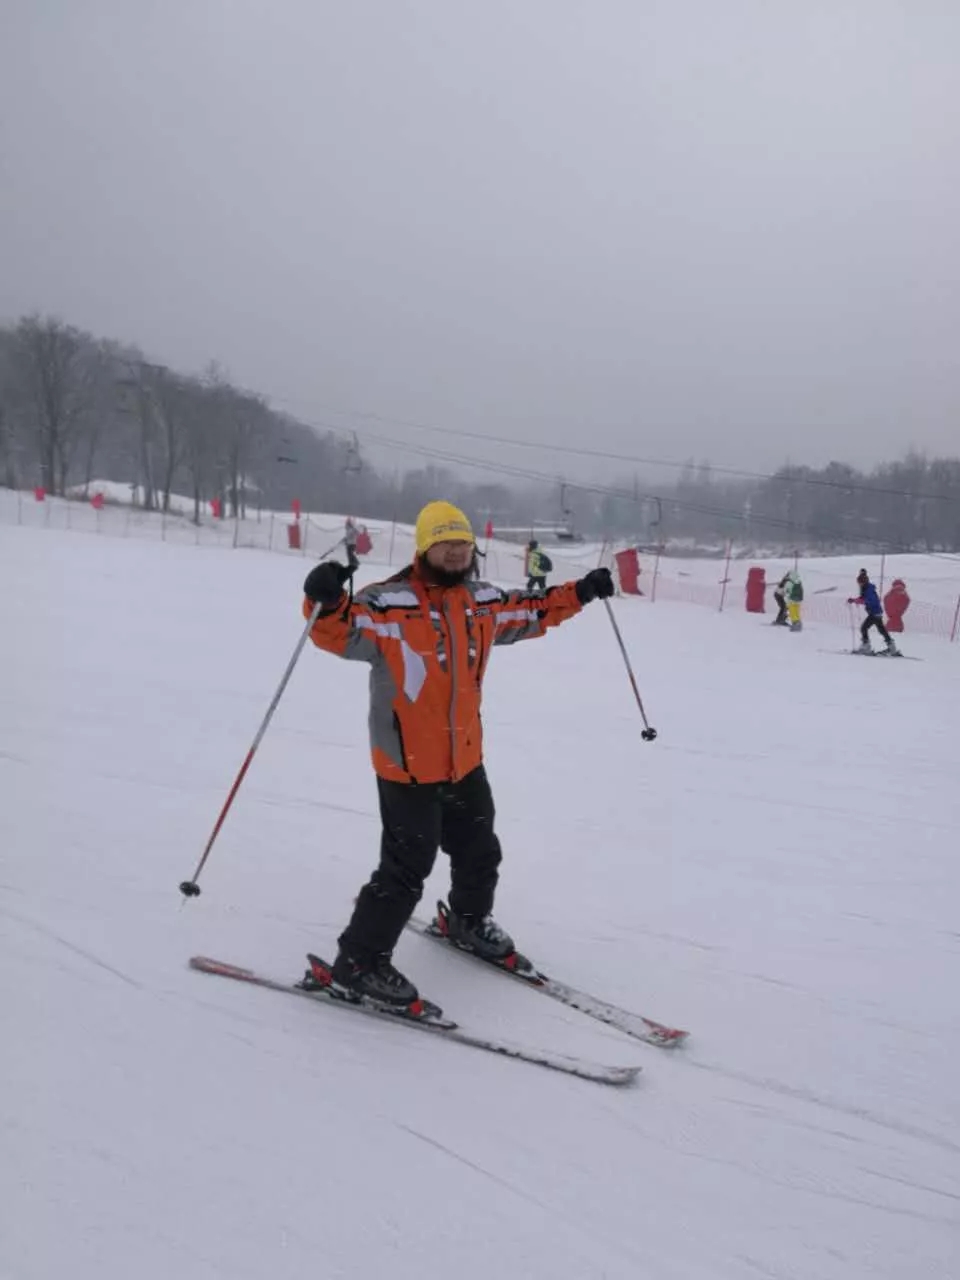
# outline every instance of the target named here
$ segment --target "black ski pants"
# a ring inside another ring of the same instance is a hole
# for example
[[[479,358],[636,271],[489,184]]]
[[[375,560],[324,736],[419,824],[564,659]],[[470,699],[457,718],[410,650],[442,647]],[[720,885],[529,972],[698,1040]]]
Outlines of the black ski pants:
[[[888,646],[892,643],[890,635],[883,621],[882,616],[872,614],[867,616],[860,628],[863,644],[870,643],[868,638],[871,627],[875,627],[879,632],[881,636]]]
[[[528,577],[527,588],[528,591],[538,590],[546,591],[546,576],[532,575]]]
[[[391,954],[419,900],[440,848],[449,856],[451,867],[450,907],[458,914],[484,916],[491,912],[502,851],[494,830],[495,806],[485,770],[482,765],[458,782],[438,784],[403,784],[377,779],[382,826],[380,863],[359,894],[351,920],[339,940],[340,948],[356,962],[369,962],[378,955]]]

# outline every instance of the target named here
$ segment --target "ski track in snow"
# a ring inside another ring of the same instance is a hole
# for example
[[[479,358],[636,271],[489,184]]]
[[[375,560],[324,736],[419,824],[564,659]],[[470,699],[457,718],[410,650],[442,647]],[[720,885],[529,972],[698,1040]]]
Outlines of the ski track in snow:
[[[122,982],[139,990],[142,986],[128,975],[100,958],[87,949],[74,944],[55,930],[6,908],[0,908],[0,915],[40,934],[48,938],[88,963],[110,974]]]
[[[329,953],[377,853],[376,801],[365,747],[367,669],[306,650],[204,874],[202,898],[183,905],[176,886],[192,869],[298,634],[301,560],[4,528],[0,548],[6,614],[0,637],[0,998],[5,1012],[0,1071],[0,1274],[4,1279],[273,1280],[448,1277],[536,1280],[956,1280],[960,1243],[960,1103],[955,1084],[960,1028],[955,1002],[958,949],[957,647],[905,635],[922,664],[833,664],[813,623],[787,646],[748,616],[674,604],[615,604],[659,741],[645,745],[607,620],[596,607],[546,639],[492,655],[485,697],[486,744],[505,855],[497,915],[546,971],[611,1001],[691,1029],[683,1051],[660,1053],[411,935],[401,940],[398,962],[457,1019],[495,1036],[645,1067],[636,1087],[621,1093],[237,984],[214,982],[185,968],[195,951],[298,977],[308,948]],[[420,910],[447,891],[442,854]]]

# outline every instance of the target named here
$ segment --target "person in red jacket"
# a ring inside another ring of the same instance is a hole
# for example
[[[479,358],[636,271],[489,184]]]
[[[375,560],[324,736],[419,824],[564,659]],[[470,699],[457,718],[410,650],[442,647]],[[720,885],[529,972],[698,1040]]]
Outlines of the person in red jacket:
[[[419,999],[415,986],[392,965],[392,952],[420,897],[440,847],[450,857],[451,889],[442,928],[457,945],[490,959],[509,960],[515,944],[491,917],[501,858],[493,798],[483,763],[480,709],[483,680],[492,647],[537,637],[577,614],[588,601],[613,595],[614,585],[608,569],[595,569],[581,579],[538,592],[507,591],[477,578],[475,537],[465,514],[447,502],[431,502],[421,512],[416,523],[416,555],[412,564],[388,580],[367,586],[351,598],[343,588],[352,570],[328,561],[310,571],[304,584],[304,616],[322,606],[310,636],[317,646],[339,656],[371,663],[369,728],[382,827],[379,864],[358,895],[352,917],[341,936],[331,978],[345,992],[388,1005],[411,1005]]]

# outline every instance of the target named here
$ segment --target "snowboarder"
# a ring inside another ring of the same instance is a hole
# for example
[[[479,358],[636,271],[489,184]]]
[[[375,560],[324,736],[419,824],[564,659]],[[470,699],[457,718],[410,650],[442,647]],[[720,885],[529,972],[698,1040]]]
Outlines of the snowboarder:
[[[319,564],[305,578],[303,613],[308,618],[317,602],[323,607],[310,635],[316,646],[343,657],[372,664],[369,725],[382,828],[379,865],[359,894],[350,921],[341,936],[331,979],[347,993],[388,1005],[407,1006],[419,999],[415,986],[392,965],[392,952],[419,899],[440,847],[451,857],[451,889],[444,931],[458,945],[488,959],[503,960],[516,952],[512,940],[491,917],[502,851],[494,829],[494,802],[482,759],[481,686],[491,646],[537,637],[580,612],[585,603],[614,595],[611,573],[605,567],[541,593],[503,590],[475,576],[476,542],[466,515],[448,502],[431,502],[418,514],[414,563],[386,581],[369,585],[352,597],[344,591],[350,569],[333,561]]]
[[[535,590],[546,591],[547,581],[547,574],[554,568],[551,559],[539,547],[537,540],[531,539],[526,548],[526,560],[527,590],[531,592]]]
[[[886,645],[886,652],[891,655],[898,655],[898,651],[883,621],[883,610],[877,589],[870,580],[866,570],[861,568],[857,576],[857,583],[860,590],[860,596],[848,598],[848,604],[862,605],[866,610],[867,615],[860,628],[862,640],[860,649],[853,651],[871,655],[873,651],[869,638],[869,631],[873,626],[878,630]]]

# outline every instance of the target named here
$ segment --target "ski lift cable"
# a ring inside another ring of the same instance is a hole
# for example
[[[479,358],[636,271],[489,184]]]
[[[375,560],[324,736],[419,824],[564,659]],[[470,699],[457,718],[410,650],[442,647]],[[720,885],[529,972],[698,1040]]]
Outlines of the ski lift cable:
[[[322,412],[328,412],[465,439],[473,439],[483,442],[637,465],[659,467],[683,471],[690,463],[674,459],[648,458],[611,451],[501,436],[454,427],[448,427],[358,410],[320,406]],[[769,473],[709,464],[712,473],[729,477],[843,490],[850,493],[860,491],[878,495],[897,496],[948,502],[954,500],[948,495],[866,484],[857,481],[837,480],[794,474],[788,467],[788,474]],[[314,424],[345,435],[347,428],[319,420]],[[284,402],[284,397],[275,398]]]
[[[369,443],[400,452],[452,463],[493,474],[551,485],[557,484],[557,477],[548,473],[507,463],[486,461],[447,450],[413,444],[368,432],[365,438]],[[742,512],[671,497],[670,501],[676,509],[755,526],[763,526],[790,533],[799,538],[808,536],[806,529],[798,522],[770,515],[758,515],[752,511],[749,517]],[[590,482],[578,482],[576,487],[585,492],[612,497],[632,503],[646,500],[657,501],[657,496]],[[915,547],[885,539],[864,537],[862,541],[888,553],[915,553]],[[321,428],[341,437],[347,437],[348,433],[343,427],[315,419],[310,425]],[[929,557],[960,564],[960,556],[943,552],[926,552]],[[857,489],[876,494],[884,491],[861,485],[840,484],[836,486],[851,492]],[[496,439],[475,433],[450,432],[455,435],[471,435],[484,440]],[[892,491],[900,496],[922,497],[908,491]],[[788,477],[792,483],[805,483],[801,477]],[[615,456],[583,451],[576,451],[592,456]],[[358,433],[350,432],[348,439],[355,442]],[[757,476],[760,478],[785,479],[781,477]]]

